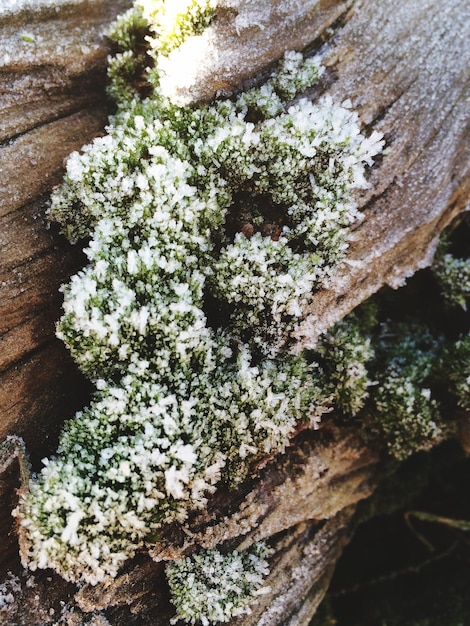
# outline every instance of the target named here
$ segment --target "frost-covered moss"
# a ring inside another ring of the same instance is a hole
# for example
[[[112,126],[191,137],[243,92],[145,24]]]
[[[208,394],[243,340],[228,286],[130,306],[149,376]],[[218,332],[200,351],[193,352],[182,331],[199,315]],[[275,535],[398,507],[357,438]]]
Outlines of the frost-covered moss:
[[[215,0],[173,0],[169,2],[165,0],[154,0],[150,2],[146,0],[137,0],[142,8],[144,17],[150,25],[155,37],[150,39],[153,56],[161,55],[166,56],[190,37],[202,33],[209,25],[213,17],[216,4]]]
[[[329,389],[336,408],[347,416],[356,416],[364,406],[369,394],[369,388],[373,382],[370,377],[370,364],[374,356],[374,350],[371,339],[370,328],[365,328],[356,314],[352,314],[336,325],[323,335],[316,349],[315,357],[321,364],[321,368],[323,379],[322,387],[325,391]]]
[[[158,95],[143,102],[135,101],[116,115],[108,135],[70,157],[64,186],[54,194],[50,216],[60,222],[71,241],[90,235],[98,218],[111,218],[113,231],[126,243],[126,228],[146,228],[145,238],[156,238],[159,247],[168,236],[168,219],[174,220],[175,228],[183,229],[185,240],[176,242],[183,253],[183,247],[197,248],[201,276],[216,299],[231,305],[231,320],[243,338],[257,325],[261,338],[272,335],[272,346],[294,327],[313,290],[329,277],[343,257],[347,246],[345,229],[359,217],[352,197],[354,190],[365,185],[364,166],[382,146],[378,134],[367,140],[360,133],[356,114],[325,99],[317,106],[305,100],[257,123],[248,121],[250,110],[243,97],[194,110],[176,107]],[[166,213],[169,218],[150,219],[155,212]],[[122,250],[115,245],[114,249],[122,258]]]
[[[430,448],[456,430],[457,408],[470,409],[470,359],[469,320],[465,305],[470,294],[469,275],[468,218],[464,215],[459,220],[454,233],[444,233],[432,269],[415,276],[408,285],[393,296],[386,296],[382,305],[384,321],[376,331],[373,341],[377,358],[369,363],[370,376],[377,382],[370,389],[370,399],[366,408],[365,424],[385,442],[391,454],[401,460],[416,451]],[[401,320],[393,320],[394,314]]]
[[[284,448],[298,421],[306,417],[318,401],[307,365],[299,361],[277,363],[266,361],[256,367],[251,364],[249,354],[244,351],[230,364],[222,354],[219,362],[206,363],[185,377],[176,368],[175,381],[170,367],[162,370],[153,363],[143,360],[132,363],[119,383],[97,381],[99,390],[90,406],[69,422],[62,436],[57,458],[47,463],[38,482],[33,483],[23,511],[23,525],[27,528],[31,544],[30,568],[53,567],[67,579],[83,579],[93,583],[116,573],[120,565],[141,546],[147,536],[153,534],[164,522],[184,521],[189,509],[202,508],[221,476],[232,482],[240,481],[246,473],[246,460],[260,454],[269,454]]]
[[[208,27],[213,17],[216,4],[215,0],[173,0],[169,2],[165,0],[136,0],[133,7],[116,19],[112,26],[108,31],[108,37],[124,50],[135,50],[137,46],[142,44],[142,35],[146,35],[150,53],[155,57],[162,55],[166,56],[190,37],[201,33]]]
[[[215,14],[217,0],[135,0],[134,6],[119,18],[108,31],[109,38],[122,49],[110,61],[109,75],[111,79],[110,94],[119,104],[128,103],[131,98],[138,95],[145,83],[158,89],[162,78],[170,79],[166,69],[166,61],[173,51],[177,51],[182,44],[197,37],[207,30]]]
[[[449,328],[454,339],[443,350],[444,375],[449,381],[449,390],[456,399],[458,405],[466,410],[470,409],[470,339],[467,306],[470,296],[470,249],[468,243],[468,238],[470,222],[467,212],[459,216],[459,222],[453,232],[444,234],[440,241],[432,268],[432,272],[447,306],[446,311],[448,317],[454,315],[456,324],[449,323]]]
[[[462,335],[453,346],[448,349],[447,354],[447,361],[450,380],[459,405],[465,409],[470,409],[470,334]]]
[[[449,253],[438,255],[437,259],[433,266],[433,271],[438,281],[444,297],[449,304],[455,305],[459,305],[465,310],[467,306],[467,302],[470,297],[470,258],[465,259],[457,258]]]
[[[112,26],[107,30],[107,36],[123,51],[130,51],[135,52],[138,46],[142,45],[144,38],[147,34],[150,26],[147,17],[144,13],[143,5],[140,1],[122,15],[117,17]]]
[[[191,109],[176,106],[163,96],[158,87],[158,59],[163,53],[152,37],[163,28],[160,20],[177,5],[138,2],[114,28],[113,37],[121,49],[111,62],[112,91],[119,105],[105,135],[69,157],[64,184],[54,192],[50,213],[72,242],[86,237],[88,265],[64,287],[64,312],[57,331],[97,390],[89,406],[66,425],[56,458],[49,460],[20,506],[19,515],[29,540],[29,567],[53,567],[67,579],[95,583],[111,575],[165,523],[184,520],[189,510],[203,507],[218,481],[239,482],[256,456],[283,452],[300,419],[315,422],[337,401],[343,410],[354,414],[365,400],[367,384],[363,363],[372,355],[367,340],[340,328],[328,338],[337,364],[334,394],[315,355],[291,356],[288,339],[313,295],[341,262],[347,245],[348,226],[358,219],[354,190],[365,186],[365,168],[382,148],[380,135],[362,136],[356,113],[325,98],[315,105],[303,98],[290,105],[291,98],[320,76],[319,59],[304,59],[300,53],[288,53],[265,85],[234,98]],[[336,344],[334,336],[342,336],[343,349]],[[196,14],[189,20],[196,30]]]
[[[401,461],[417,450],[428,449],[443,439],[446,434],[446,428],[440,412],[439,402],[433,389],[435,378],[441,368],[441,342],[432,337],[430,333],[421,327],[404,325],[383,330],[377,349],[378,362],[375,366],[376,388],[371,397],[371,406],[369,410],[369,427],[384,440],[391,455]]]
[[[178,611],[174,622],[180,620],[192,624],[200,623],[204,626],[214,623],[225,623],[237,616],[251,613],[250,605],[262,594],[269,592],[269,588],[263,586],[264,580],[269,571],[266,559],[271,552],[264,543],[259,543],[244,552],[234,552],[224,555],[215,550],[200,553],[169,565],[166,570],[173,603]]]

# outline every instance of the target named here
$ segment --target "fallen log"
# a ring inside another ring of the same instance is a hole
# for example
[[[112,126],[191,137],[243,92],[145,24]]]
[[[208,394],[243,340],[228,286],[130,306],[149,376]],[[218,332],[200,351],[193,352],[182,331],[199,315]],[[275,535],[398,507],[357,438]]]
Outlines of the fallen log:
[[[412,3],[408,0],[321,2],[292,3],[275,0],[264,3],[225,1],[201,56],[210,60],[193,76],[190,88],[169,85],[181,98],[210,99],[217,92],[232,92],[262,77],[287,48],[320,50],[327,71],[311,97],[326,93],[339,103],[349,98],[368,129],[384,133],[388,150],[369,174],[370,188],[359,196],[364,219],[355,229],[345,265],[315,298],[298,335],[299,347],[313,345],[318,335],[386,284],[396,287],[431,261],[440,232],[467,205],[470,185],[468,149],[469,35],[468,9],[463,1]],[[104,98],[106,43],[101,33],[106,24],[130,3],[77,0],[55,4],[8,3],[0,12],[0,60],[2,67],[0,143],[0,264],[2,297],[0,307],[0,439],[12,434],[22,436],[34,463],[54,450],[61,423],[87,402],[89,388],[54,335],[54,325],[60,314],[58,288],[84,261],[45,220],[48,193],[61,179],[64,157],[102,131],[109,108]],[[13,599],[0,608],[0,621],[19,624],[55,624],[59,618],[68,624],[168,624],[172,613],[163,576],[163,561],[181,557],[197,548],[244,547],[260,539],[271,538],[275,553],[271,560],[272,596],[265,596],[249,617],[236,619],[239,624],[308,624],[325,591],[336,561],[351,532],[355,503],[371,494],[381,472],[379,452],[364,445],[353,428],[341,429],[328,423],[318,431],[300,433],[284,456],[274,459],[237,490],[217,492],[205,512],[193,515],[183,527],[168,527],[150,557],[140,554],[114,582],[78,590],[54,575],[21,573],[10,540],[2,553],[2,561],[15,572],[4,581],[2,593]],[[12,459],[2,486],[2,532],[10,533],[9,511],[18,478]],[[174,63],[182,62],[184,45]]]

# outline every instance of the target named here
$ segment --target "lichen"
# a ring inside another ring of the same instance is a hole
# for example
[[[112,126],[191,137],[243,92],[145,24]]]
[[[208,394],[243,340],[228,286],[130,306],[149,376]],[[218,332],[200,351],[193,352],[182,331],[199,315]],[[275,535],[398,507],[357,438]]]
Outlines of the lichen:
[[[263,543],[259,543],[244,552],[234,552],[224,555],[217,550],[205,551],[170,564],[166,570],[171,593],[171,599],[177,610],[173,623],[179,620],[192,624],[200,623],[204,626],[214,623],[225,623],[238,616],[251,613],[250,605],[261,595],[270,592],[269,588],[264,586],[264,580],[269,572],[267,558],[272,551]]]
[[[122,47],[110,63],[111,89],[119,104],[105,135],[69,158],[64,184],[53,193],[50,213],[72,242],[86,238],[88,263],[64,288],[64,313],[58,325],[58,336],[65,342],[76,362],[97,388],[90,404],[65,426],[56,457],[47,462],[17,510],[29,544],[22,554],[31,569],[52,567],[68,580],[96,583],[112,575],[165,523],[185,520],[189,510],[203,507],[219,481],[239,483],[257,456],[283,452],[301,419],[314,425],[337,401],[341,409],[354,415],[366,400],[368,384],[363,364],[371,354],[368,339],[340,327],[327,338],[337,363],[334,389],[325,383],[324,361],[331,370],[332,356],[290,354],[290,337],[313,293],[330,277],[345,255],[348,227],[359,218],[354,191],[366,186],[365,168],[382,148],[381,135],[362,136],[358,118],[347,102],[340,106],[327,97],[315,104],[302,97],[292,104],[291,97],[320,78],[319,58],[304,59],[301,53],[288,53],[266,83],[237,97],[194,108],[176,106],[160,93],[157,78],[160,51],[144,33],[156,33],[161,26],[139,1],[116,25],[113,38]],[[147,40],[152,58],[141,49]],[[343,348],[336,346],[334,336],[341,336]]]

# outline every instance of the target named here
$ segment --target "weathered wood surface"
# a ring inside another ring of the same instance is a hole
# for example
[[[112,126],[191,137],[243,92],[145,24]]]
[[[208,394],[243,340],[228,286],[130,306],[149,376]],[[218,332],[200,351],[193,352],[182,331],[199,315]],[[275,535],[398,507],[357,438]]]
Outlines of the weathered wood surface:
[[[83,403],[84,385],[59,342],[54,337],[61,299],[58,288],[83,263],[79,251],[73,251],[54,229],[49,229],[45,216],[48,193],[61,180],[64,160],[71,151],[79,148],[103,128],[107,116],[104,95],[106,57],[109,51],[102,33],[113,17],[130,4],[126,1],[58,2],[56,7],[48,8],[44,2],[12,3],[8,0],[4,6],[0,3],[0,351],[0,439],[12,433],[23,436],[36,458],[53,447],[60,423]]]
[[[347,264],[328,288],[317,295],[300,340],[306,343],[386,283],[396,287],[417,269],[430,262],[439,231],[468,203],[470,180],[469,172],[470,18],[468,4],[465,0],[380,0],[311,0],[304,2],[242,2],[227,0],[208,45],[221,47],[213,71],[198,79],[202,97],[210,97],[215,91],[231,89],[267,68],[285,49],[309,46],[322,50],[327,71],[315,94],[329,93],[337,102],[349,98],[368,128],[384,132],[389,150],[370,173],[371,188],[360,196],[365,218],[355,230]],[[52,451],[60,423],[86,400],[87,388],[54,335],[54,324],[60,313],[59,285],[79,266],[81,259],[45,221],[48,192],[60,180],[64,158],[101,130],[106,114],[103,86],[107,46],[101,34],[103,26],[130,2],[111,0],[62,0],[51,10],[44,2],[8,2],[0,10],[0,142],[0,438],[12,433],[23,435],[35,460]],[[377,454],[362,445],[355,433],[327,426],[318,432],[302,433],[285,457],[261,470],[260,475],[235,493],[219,492],[206,513],[194,516],[184,529],[169,528],[154,558],[171,558],[198,546],[245,545],[261,537],[273,536],[277,551],[272,563],[273,596],[239,624],[307,624],[326,588],[334,564],[349,533],[354,504],[372,491],[380,466]],[[101,610],[110,624],[167,624],[171,611],[164,594],[163,564],[141,555],[113,585],[82,589],[74,599],[75,589],[48,573],[7,583],[16,587],[14,602],[0,610],[0,624],[55,624],[62,610],[65,624],[105,623]],[[1,526],[7,532],[13,487],[18,483],[13,463],[3,481]],[[13,539],[3,557],[12,556]],[[259,11],[250,22],[249,10]],[[238,4],[241,17],[234,21]]]

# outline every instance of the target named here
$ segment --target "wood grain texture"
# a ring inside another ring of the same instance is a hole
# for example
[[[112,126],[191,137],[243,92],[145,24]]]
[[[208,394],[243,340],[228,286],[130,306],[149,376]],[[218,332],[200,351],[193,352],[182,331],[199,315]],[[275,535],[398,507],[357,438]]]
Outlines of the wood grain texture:
[[[325,91],[338,102],[348,97],[368,128],[383,132],[387,141],[388,153],[369,175],[370,189],[360,197],[364,218],[353,234],[347,265],[332,281],[331,288],[317,294],[300,333],[307,344],[326,328],[386,284],[398,288],[417,270],[430,264],[440,232],[457,214],[468,206],[470,194],[470,139],[469,116],[470,80],[470,11],[468,3],[458,0],[441,3],[432,1],[414,2],[385,0],[379,3],[365,1],[356,3],[347,21],[328,44],[324,60],[331,78]]]
[[[273,62],[283,56],[285,50],[302,50],[323,37],[333,25],[338,23],[354,4],[354,0],[265,0],[261,3],[248,0],[223,0],[218,3],[214,23],[197,41],[190,40],[171,53],[162,68],[165,74],[162,78],[161,87],[174,101],[184,104],[210,100],[217,94],[230,94],[251,84],[254,78],[266,75]]]
[[[0,8],[0,375],[0,439],[14,433],[24,437],[33,459],[37,460],[54,449],[61,423],[83,404],[88,386],[78,374],[65,350],[55,338],[55,324],[60,314],[60,285],[84,263],[80,250],[73,250],[54,228],[50,228],[45,216],[50,190],[61,180],[65,158],[102,130],[107,117],[105,94],[106,59],[109,49],[103,33],[113,16],[128,6],[130,2],[102,0],[93,2],[59,2],[55,7],[44,4],[23,2]]]
[[[210,45],[217,53],[198,75],[198,89],[190,92],[192,98],[208,98],[218,91],[233,90],[270,71],[271,64],[287,49],[309,47],[322,52],[327,70],[313,96],[328,94],[338,103],[349,98],[368,129],[384,132],[388,150],[369,173],[370,187],[359,199],[365,218],[354,230],[347,261],[326,289],[317,294],[299,333],[299,346],[311,344],[320,333],[385,284],[395,287],[431,260],[439,232],[468,204],[470,181],[469,171],[470,19],[468,3],[463,0],[380,0],[328,0],[249,2],[245,0],[224,0]],[[45,3],[22,0],[15,9],[0,8],[0,436],[20,434],[36,461],[53,450],[61,422],[86,402],[89,389],[54,336],[54,325],[60,314],[59,286],[84,262],[80,253],[69,246],[45,218],[48,192],[61,179],[64,158],[102,130],[107,112],[104,94],[105,61],[108,50],[101,31],[113,16],[131,3],[123,0],[59,0],[52,9]],[[271,562],[273,594],[248,617],[235,622],[247,626],[307,625],[326,589],[335,563],[350,534],[355,504],[372,492],[382,467],[377,452],[364,447],[354,429],[340,430],[328,423],[317,432],[301,432],[286,455],[266,465],[236,491],[219,490],[204,513],[191,516],[184,528],[168,527],[152,555],[140,554],[112,584],[76,589],[48,571],[29,577],[12,557],[16,545],[11,534],[2,558],[19,575],[4,582],[15,590],[15,602],[0,609],[0,624],[56,624],[60,614],[63,624],[167,625],[172,614],[163,573],[164,561],[205,546],[244,547],[257,539],[269,537],[276,550]],[[18,477],[13,463],[4,477],[0,492],[5,507],[12,506]],[[8,522],[2,519],[1,526],[9,533]]]

